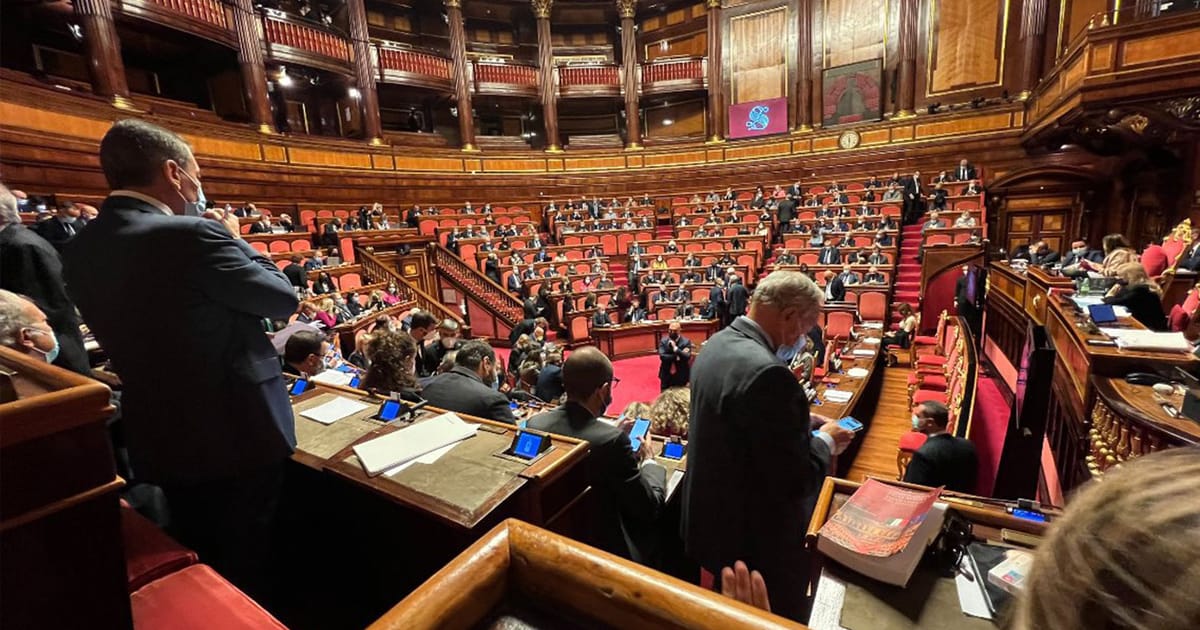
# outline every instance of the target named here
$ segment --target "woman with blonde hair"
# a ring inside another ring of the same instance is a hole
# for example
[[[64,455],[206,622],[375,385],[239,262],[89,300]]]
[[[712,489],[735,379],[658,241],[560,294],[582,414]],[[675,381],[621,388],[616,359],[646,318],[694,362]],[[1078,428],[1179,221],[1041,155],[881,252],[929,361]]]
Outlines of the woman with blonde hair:
[[[674,387],[663,391],[650,406],[651,433],[666,436],[678,436],[686,439],[688,432],[688,428],[690,401],[690,390],[686,387]]]
[[[1139,262],[1131,262],[1119,266],[1112,270],[1117,281],[1104,299],[1105,304],[1124,306],[1132,317],[1153,331],[1165,331],[1169,328],[1162,302],[1162,289],[1150,279],[1144,267]]]
[[[374,333],[365,346],[365,353],[370,362],[362,382],[362,389],[387,394],[391,392],[399,392],[404,400],[420,401],[419,386],[416,376],[415,363],[418,345],[411,335],[402,331],[385,331]]]
[[[335,306],[334,301],[330,298],[324,298],[317,303],[317,308],[316,319],[327,328],[332,328],[336,326],[337,322],[335,311]]]
[[[1107,277],[1115,277],[1117,268],[1125,264],[1139,262],[1140,258],[1123,234],[1113,233],[1103,237],[1102,245],[1105,256],[1102,262],[1098,265],[1089,261],[1080,261],[1080,266],[1089,271],[1098,272]]]
[[[1024,590],[1016,603],[1014,627],[1020,630],[1054,629],[1059,630],[1189,630],[1200,627],[1200,522],[1200,448],[1182,446],[1135,458],[1087,485],[1071,501],[1064,515],[1052,524],[1037,553]]]
[[[629,420],[635,420],[639,418],[650,418],[651,407],[646,403],[639,401],[633,401],[626,406],[622,414]]]

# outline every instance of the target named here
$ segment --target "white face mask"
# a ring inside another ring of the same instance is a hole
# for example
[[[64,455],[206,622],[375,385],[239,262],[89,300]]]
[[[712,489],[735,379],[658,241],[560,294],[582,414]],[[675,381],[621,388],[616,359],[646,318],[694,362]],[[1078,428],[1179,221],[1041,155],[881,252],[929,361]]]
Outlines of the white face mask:
[[[921,420],[916,414],[911,415],[912,430],[920,430],[920,426]]]

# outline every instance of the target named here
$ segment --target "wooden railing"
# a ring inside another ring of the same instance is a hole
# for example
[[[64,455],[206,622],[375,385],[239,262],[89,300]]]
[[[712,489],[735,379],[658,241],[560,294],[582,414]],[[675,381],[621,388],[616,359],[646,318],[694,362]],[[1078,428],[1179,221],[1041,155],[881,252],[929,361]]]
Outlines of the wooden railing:
[[[483,61],[477,60],[472,63],[472,69],[475,91],[502,94],[509,93],[535,95],[538,88],[538,70],[535,66],[515,63],[492,61]]]
[[[508,326],[515,326],[523,318],[523,307],[518,299],[485,275],[473,268],[442,245],[434,243],[429,246],[434,267],[448,279],[472,296]]]
[[[441,319],[450,318],[466,326],[464,319],[458,311],[447,306],[434,297],[424,292],[371,252],[361,247],[356,247],[356,259],[361,266],[365,274],[375,281],[395,282],[400,293],[399,298],[406,302],[411,301],[421,308],[433,313]]]
[[[179,14],[226,29],[229,28],[227,15],[221,2],[217,0],[143,0],[144,2],[162,7]]]
[[[641,85],[643,93],[649,93],[704,88],[706,83],[707,69],[707,58],[676,58],[642,63],[641,68]]]
[[[344,62],[349,62],[351,58],[349,41],[345,37],[319,28],[314,25],[307,25],[283,15],[276,11],[269,10],[262,15],[264,37],[270,44],[290,47]]]
[[[559,91],[562,96],[597,96],[620,95],[622,92],[621,67],[614,64],[590,64],[582,65],[559,66],[556,70],[558,77]]]
[[[390,80],[403,83],[411,83],[410,79],[428,79],[440,84],[449,85],[452,81],[452,65],[450,59],[433,53],[401,47],[391,42],[376,42],[376,47],[379,61],[380,79],[386,81]]]

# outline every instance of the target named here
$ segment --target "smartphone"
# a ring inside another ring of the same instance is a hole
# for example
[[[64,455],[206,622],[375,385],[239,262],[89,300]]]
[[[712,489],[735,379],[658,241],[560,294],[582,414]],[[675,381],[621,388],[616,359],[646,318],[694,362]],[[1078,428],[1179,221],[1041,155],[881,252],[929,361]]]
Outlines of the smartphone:
[[[641,442],[648,432],[650,427],[650,420],[639,417],[635,422],[629,434],[632,448],[636,452],[640,448]]]
[[[678,460],[682,459],[684,452],[684,446],[682,443],[669,441],[665,443],[661,456],[667,459]]]
[[[855,432],[861,431],[864,427],[862,423],[856,419],[848,416],[838,421],[838,425],[845,429]]]
[[[1047,518],[1045,514],[1039,512],[1014,508],[1008,508],[1009,513],[1018,518],[1039,522],[1046,522]]]
[[[291,396],[298,395],[303,393],[307,390],[309,381],[305,379],[297,379],[293,385],[290,391]]]
[[[352,388],[358,388],[361,382],[361,378],[357,376],[353,376],[347,385]]]
[[[378,415],[378,419],[387,422],[394,421],[402,410],[402,406],[400,402],[395,400],[387,400],[381,406]]]

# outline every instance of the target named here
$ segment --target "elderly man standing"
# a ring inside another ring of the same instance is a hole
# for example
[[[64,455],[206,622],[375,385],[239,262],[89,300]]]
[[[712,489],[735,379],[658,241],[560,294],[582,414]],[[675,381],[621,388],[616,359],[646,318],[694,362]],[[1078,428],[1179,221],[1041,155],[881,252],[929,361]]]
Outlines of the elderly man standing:
[[[172,516],[169,531],[217,570],[244,589],[256,591],[266,561],[272,523],[286,463],[295,445],[294,423],[277,353],[262,329],[261,319],[287,319],[299,304],[292,286],[272,261],[235,236],[236,222],[203,218],[205,205],[199,166],[185,140],[170,131],[134,118],[115,122],[100,143],[100,164],[112,192],[102,205],[100,216],[76,236],[65,255],[65,277],[69,292],[124,382],[123,409],[127,440],[134,476],[162,487]],[[173,322],[171,327],[154,329],[155,322]]]
[[[808,562],[804,550],[804,530],[832,455],[844,450],[854,435],[828,419],[810,413],[804,390],[777,353],[796,349],[816,323],[822,306],[822,292],[803,272],[775,271],[759,282],[751,298],[749,311],[707,342],[692,371],[687,475],[684,480],[681,530],[687,554],[715,576],[740,560],[764,576],[774,612],[799,621],[806,610],[804,602]]]

